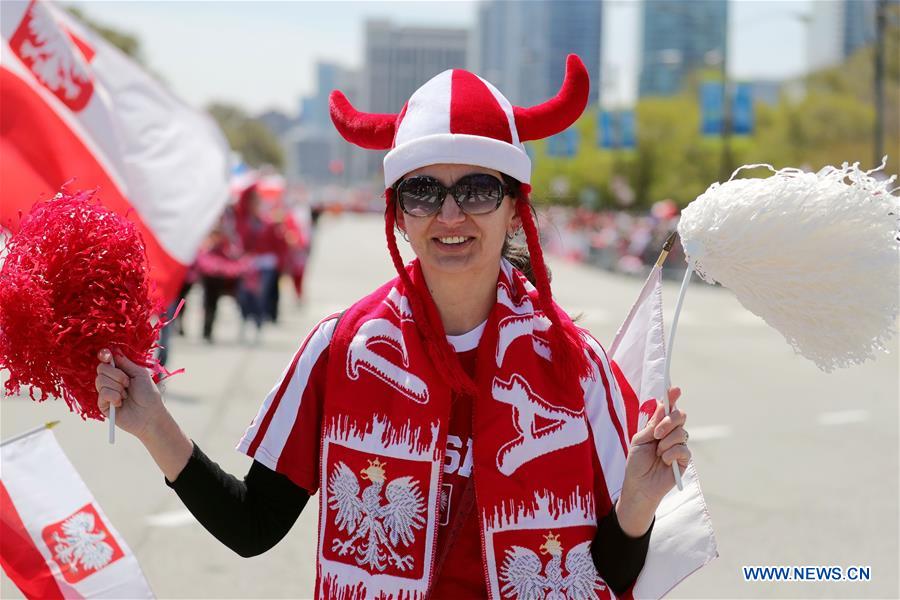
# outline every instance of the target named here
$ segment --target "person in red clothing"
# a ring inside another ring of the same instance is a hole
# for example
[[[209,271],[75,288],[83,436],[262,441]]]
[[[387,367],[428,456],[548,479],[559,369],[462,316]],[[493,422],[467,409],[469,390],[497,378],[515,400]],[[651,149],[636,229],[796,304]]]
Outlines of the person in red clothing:
[[[244,255],[250,267],[245,273],[241,281],[238,292],[238,298],[244,322],[252,321],[255,325],[258,335],[264,320],[268,319],[273,322],[277,320],[278,284],[280,273],[279,264],[286,252],[283,224],[273,219],[262,208],[256,183],[242,191],[235,208],[235,225]]]
[[[116,423],[141,439],[178,495],[210,532],[243,556],[264,552],[284,536],[312,494],[319,494],[320,528],[316,549],[318,598],[626,598],[644,564],[657,505],[674,484],[671,464],[690,460],[684,412],[674,408],[666,417],[661,403],[644,428],[630,436],[624,398],[627,384],[590,333],[577,327],[553,299],[529,199],[531,163],[521,143],[559,133],[582,113],[588,97],[587,73],[579,58],[570,55],[563,87],[554,99],[532,108],[513,107],[491,84],[464,70],[444,71],[422,86],[396,116],[358,113],[338,91],[331,94],[332,119],[344,138],[363,147],[390,149],[385,159],[385,239],[398,276],[340,313],[325,317],[303,342],[237,446],[255,461],[243,482],[223,472],[203,454],[167,413],[148,372],[117,358],[115,368],[102,357],[96,382],[101,410],[120,405]],[[417,259],[404,265],[394,237],[398,231],[409,240]]]
[[[253,268],[252,259],[244,256],[234,227],[234,215],[232,209],[227,209],[201,246],[195,265],[203,287],[203,301],[204,311],[202,337],[208,343],[212,343],[218,303],[221,296],[228,295],[238,298],[242,278]]]

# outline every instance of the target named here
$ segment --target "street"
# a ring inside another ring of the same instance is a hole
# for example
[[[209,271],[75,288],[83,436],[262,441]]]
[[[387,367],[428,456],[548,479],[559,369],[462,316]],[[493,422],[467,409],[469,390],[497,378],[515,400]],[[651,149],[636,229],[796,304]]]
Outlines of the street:
[[[671,595],[675,598],[900,598],[898,536],[898,340],[892,342],[891,353],[864,365],[827,374],[794,353],[782,336],[742,307],[728,290],[696,282],[687,293],[672,362],[672,381],[685,391],[679,406],[689,414],[690,444],[717,536],[720,557],[684,581]],[[83,422],[60,401],[41,404],[19,397],[3,399],[1,435],[5,438],[46,421],[60,419],[56,437],[110,519],[134,551],[155,593],[161,598],[310,598],[314,591],[317,499],[313,499],[287,537],[270,552],[252,559],[241,559],[206,532],[186,511],[140,443],[119,430],[115,446],[106,444],[106,423]],[[204,451],[227,471],[242,476],[251,462],[233,448],[308,331],[321,317],[343,308],[394,275],[385,245],[382,218],[374,214],[323,218],[318,229],[301,305],[284,285],[281,323],[265,330],[259,346],[238,343],[238,311],[231,298],[222,299],[214,346],[200,339],[201,302],[198,289],[193,291],[186,309],[186,338],[174,337],[169,367],[186,369],[166,382],[165,397],[180,424]],[[643,282],[551,258],[555,299],[608,346]],[[870,582],[744,582],[741,566],[871,566]],[[665,282],[666,314],[670,317],[680,284]],[[4,599],[22,596],[4,575],[0,594]]]

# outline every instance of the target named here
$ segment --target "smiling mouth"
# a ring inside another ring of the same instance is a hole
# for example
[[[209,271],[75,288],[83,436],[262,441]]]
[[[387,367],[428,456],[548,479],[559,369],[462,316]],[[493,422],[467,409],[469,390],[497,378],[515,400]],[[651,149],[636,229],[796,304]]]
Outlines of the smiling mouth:
[[[475,238],[463,236],[444,236],[440,237],[432,238],[435,243],[440,247],[450,249],[461,248],[466,246]]]

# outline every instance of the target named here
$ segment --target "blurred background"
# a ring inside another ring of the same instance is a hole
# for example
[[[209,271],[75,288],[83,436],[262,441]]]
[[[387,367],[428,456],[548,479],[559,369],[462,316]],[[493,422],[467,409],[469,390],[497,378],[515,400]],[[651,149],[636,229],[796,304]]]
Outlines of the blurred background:
[[[170,408],[195,441],[232,473],[244,474],[249,461],[231,450],[307,331],[322,317],[345,306],[394,275],[383,242],[382,153],[360,149],[341,140],[330,121],[327,95],[338,88],[362,111],[394,114],[420,85],[444,69],[467,68],[493,83],[516,105],[536,105],[558,92],[567,53],[579,53],[589,70],[592,84],[588,109],[575,125],[548,140],[526,143],[534,168],[534,194],[559,302],[608,345],[684,205],[742,165],[760,163],[811,170],[857,160],[867,170],[889,155],[883,177],[896,172],[900,135],[900,4],[897,0],[536,0],[468,2],[66,2],[59,4],[128,55],[177,96],[214,117],[232,151],[229,203],[200,249],[179,294],[188,304],[165,334],[169,366],[188,370],[166,383]],[[792,352],[781,336],[739,305],[728,291],[698,284],[687,295],[672,378],[686,390],[683,406],[691,415],[691,444],[716,529],[721,557],[675,590],[672,597],[900,597],[898,532],[898,391],[897,344],[865,366],[827,375]],[[141,446],[122,433],[113,453],[105,444],[104,423],[82,423],[57,403],[38,408],[25,396],[3,402],[3,438],[54,417],[64,420],[56,435],[104,509],[131,545],[159,597],[309,597],[313,592],[316,510],[311,504],[286,540],[261,558],[236,558],[198,526],[166,487]],[[741,565],[871,565],[872,582],[752,583],[742,580]],[[671,314],[685,262],[677,246],[664,269],[667,316]],[[3,598],[19,593],[3,578]],[[740,176],[766,176],[766,170],[750,170]]]
[[[692,0],[502,1],[472,2],[72,2],[64,5],[159,77],[175,93],[214,116],[235,151],[235,169],[262,168],[283,177],[286,204],[321,210],[380,210],[381,154],[344,143],[329,121],[328,94],[340,88],[361,111],[397,112],[416,88],[443,69],[465,67],[494,83],[517,106],[537,104],[557,93],[568,52],[581,55],[593,81],[587,112],[574,126],[550,139],[526,144],[534,165],[534,199],[555,209],[546,215],[558,233],[552,244],[555,251],[603,268],[636,273],[654,256],[679,210],[715,181],[724,181],[739,165],[761,163],[813,170],[850,160],[871,169],[900,147],[900,4],[895,0]],[[897,172],[897,156],[890,156],[886,172]]]

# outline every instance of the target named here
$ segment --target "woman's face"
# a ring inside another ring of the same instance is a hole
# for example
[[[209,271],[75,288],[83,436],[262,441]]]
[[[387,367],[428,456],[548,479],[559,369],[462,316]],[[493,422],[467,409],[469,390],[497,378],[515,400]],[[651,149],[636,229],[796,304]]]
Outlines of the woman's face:
[[[448,193],[440,211],[432,216],[418,217],[405,214],[398,206],[397,223],[408,235],[409,242],[426,272],[454,273],[492,271],[499,265],[502,249],[506,235],[518,229],[520,222],[515,210],[514,199],[506,196],[496,211],[481,215],[466,215]],[[420,175],[427,175],[435,178],[448,187],[464,176],[475,173],[486,173],[502,179],[500,172],[476,166],[452,164],[438,164],[420,168],[407,174],[404,178]]]

